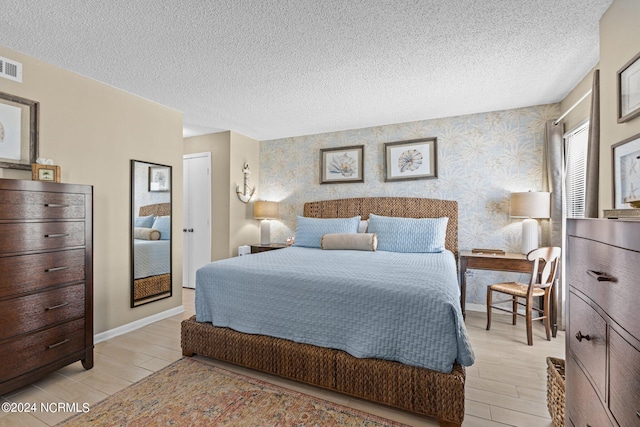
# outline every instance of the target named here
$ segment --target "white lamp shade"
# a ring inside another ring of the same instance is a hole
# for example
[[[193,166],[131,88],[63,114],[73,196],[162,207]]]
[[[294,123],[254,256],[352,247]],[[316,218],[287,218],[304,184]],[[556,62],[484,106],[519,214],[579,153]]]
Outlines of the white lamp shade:
[[[550,218],[550,193],[546,192],[519,192],[517,193],[512,193],[510,197],[510,216],[518,218]]]
[[[274,219],[278,217],[278,203],[273,201],[256,201],[254,204],[254,219]]]

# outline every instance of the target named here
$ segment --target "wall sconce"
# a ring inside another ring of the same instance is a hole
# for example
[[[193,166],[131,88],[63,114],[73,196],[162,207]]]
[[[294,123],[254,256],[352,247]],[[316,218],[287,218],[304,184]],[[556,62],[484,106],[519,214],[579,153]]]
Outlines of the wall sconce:
[[[262,245],[266,245],[270,244],[270,220],[278,217],[278,203],[273,201],[256,201],[254,204],[254,219],[262,220],[260,227],[260,233],[261,237],[260,242]]]
[[[527,218],[522,221],[522,246],[521,250],[524,255],[530,252],[530,251],[539,247],[538,230],[538,225],[537,218],[550,218],[550,192],[531,192],[524,192],[512,193],[510,197],[510,216],[516,218]]]

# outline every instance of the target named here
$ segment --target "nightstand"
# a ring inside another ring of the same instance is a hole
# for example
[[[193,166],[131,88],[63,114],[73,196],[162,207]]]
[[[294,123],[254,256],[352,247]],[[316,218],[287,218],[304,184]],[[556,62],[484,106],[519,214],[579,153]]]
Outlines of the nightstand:
[[[251,254],[252,254],[285,248],[288,246],[284,243],[272,243],[270,244],[255,244],[251,245]]]

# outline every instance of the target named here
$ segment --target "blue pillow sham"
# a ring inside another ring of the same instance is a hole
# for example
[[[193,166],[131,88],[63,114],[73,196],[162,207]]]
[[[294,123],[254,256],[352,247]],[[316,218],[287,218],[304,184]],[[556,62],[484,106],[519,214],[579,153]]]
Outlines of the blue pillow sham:
[[[436,218],[409,218],[378,216],[374,214],[370,214],[369,221],[369,226],[367,232],[377,234],[378,243],[377,250],[382,251],[409,253],[438,253],[445,250],[445,244],[446,230],[448,221],[448,217]]]
[[[135,218],[135,227],[150,228],[152,227],[154,220],[154,216],[152,213],[151,215],[145,216],[140,217],[140,216]]]
[[[316,248],[321,248],[321,239],[324,234],[341,233],[357,233],[360,220],[360,216],[356,216],[351,218],[312,218],[297,216],[295,240],[293,246]]]
[[[160,231],[160,240],[170,240],[171,223],[170,216],[158,216],[155,220],[151,228]]]

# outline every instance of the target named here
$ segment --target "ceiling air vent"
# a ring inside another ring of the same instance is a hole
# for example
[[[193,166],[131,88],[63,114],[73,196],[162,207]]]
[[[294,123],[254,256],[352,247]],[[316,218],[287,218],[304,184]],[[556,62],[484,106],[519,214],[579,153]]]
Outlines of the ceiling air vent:
[[[19,82],[22,83],[22,64],[18,62],[5,58],[0,56],[0,77]]]

